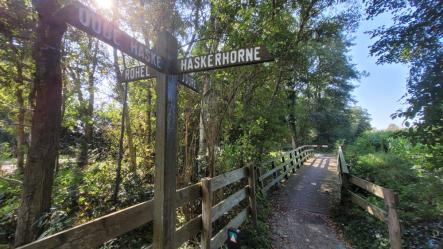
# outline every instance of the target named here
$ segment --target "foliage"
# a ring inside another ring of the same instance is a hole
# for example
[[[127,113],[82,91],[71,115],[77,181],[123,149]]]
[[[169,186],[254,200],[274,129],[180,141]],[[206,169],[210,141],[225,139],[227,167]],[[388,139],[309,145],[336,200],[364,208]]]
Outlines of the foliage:
[[[173,33],[180,43],[179,56],[193,56],[255,45],[264,45],[277,58],[275,62],[193,74],[202,92],[198,94],[180,87],[178,102],[178,169],[177,186],[182,187],[198,181],[212,168],[215,174],[226,172],[251,162],[264,161],[269,154],[286,148],[293,141],[299,145],[311,143],[332,144],[339,140],[350,141],[369,128],[369,113],[354,104],[351,93],[355,86],[351,83],[364,75],[355,68],[347,53],[352,44],[351,33],[355,28],[359,15],[350,1],[339,1],[350,5],[333,12],[328,10],[336,1],[176,1],[167,19],[158,9],[165,7],[162,1],[136,1],[130,0],[113,10],[103,10],[90,1],[83,1],[100,14],[115,20],[119,27],[149,45],[155,45],[156,33],[170,16]],[[51,202],[52,208],[38,220],[44,236],[68,227],[82,223],[111,212],[151,198],[153,194],[154,156],[156,121],[155,105],[156,101],[155,79],[128,83],[128,112],[122,115],[124,90],[117,78],[122,68],[138,65],[136,61],[116,51],[112,55],[109,47],[70,26],[63,37],[61,126],[57,170],[46,175],[55,174]],[[0,7],[18,16],[0,15],[0,69],[3,73],[0,78],[0,132],[1,156],[9,158],[16,156],[17,124],[23,127],[25,145],[31,136],[29,128],[32,124],[35,88],[32,84],[35,70],[35,62],[31,60],[35,21],[38,17],[30,0],[0,0]],[[1,242],[11,242],[16,217],[14,212],[19,204],[20,189],[4,189],[3,203],[7,204],[0,216],[8,238],[2,238]],[[151,226],[147,226],[105,244],[105,248],[140,247],[149,243]],[[112,190],[116,183],[116,168],[122,119],[125,120],[123,143],[122,180],[117,203],[111,201]],[[258,231],[244,231],[256,239],[246,245],[253,248],[267,245],[260,233],[266,233],[265,214],[261,218]],[[24,111],[24,120],[19,114]]]
[[[11,240],[14,234],[16,213],[15,212],[19,205],[20,191],[20,186],[16,184],[12,184],[9,182],[0,179],[0,203],[3,203],[0,206],[0,227],[2,228],[0,231],[0,244],[3,244],[3,242]]]
[[[407,84],[407,92],[405,99],[408,106],[405,110],[400,110],[392,116],[410,120],[404,123],[408,126],[411,120],[415,126],[409,130],[409,134],[416,140],[428,145],[441,145],[443,141],[443,93],[443,85],[440,81],[443,77],[443,6],[440,0],[413,1],[409,0],[392,0],[384,1],[366,0],[368,18],[372,18],[383,13],[388,12],[393,15],[394,23],[390,28],[383,26],[371,32],[371,37],[379,39],[371,46],[371,54],[377,56],[379,63],[408,63],[410,67],[409,78]]]
[[[333,210],[332,215],[335,222],[343,232],[346,240],[351,242],[353,248],[360,249],[390,249],[388,237],[388,232],[384,223],[369,215],[363,210],[358,207],[352,206],[348,206],[345,208],[337,208]]]
[[[432,151],[425,145],[411,142],[410,138],[398,135],[402,133],[387,131],[373,131],[362,134],[353,144],[346,146],[345,157],[351,168],[351,173],[381,186],[393,189],[399,195],[399,204],[398,208],[399,214],[405,228],[404,233],[405,244],[407,248],[428,248],[427,244],[441,239],[442,229],[438,227],[443,218],[443,195],[441,191],[443,187],[443,175],[440,169],[429,162],[428,157],[432,156]],[[350,227],[343,227],[348,237],[361,248],[371,247],[371,240],[380,242],[380,248],[386,247],[383,241],[386,241],[386,226],[382,222],[371,221],[367,214],[363,214],[352,207],[350,213],[338,213],[336,219]],[[383,201],[375,197],[368,197],[369,201],[384,209]],[[357,233],[362,233],[372,239],[361,238]],[[366,225],[362,224],[370,222]]]

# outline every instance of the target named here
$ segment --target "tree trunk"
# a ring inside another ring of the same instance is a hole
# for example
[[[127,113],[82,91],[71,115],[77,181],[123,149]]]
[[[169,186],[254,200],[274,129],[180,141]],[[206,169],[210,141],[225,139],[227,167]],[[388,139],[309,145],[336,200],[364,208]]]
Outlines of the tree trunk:
[[[133,141],[133,137],[131,125],[131,122],[128,108],[127,103],[123,103],[126,105],[125,119],[126,121],[126,133],[128,141],[129,157],[129,168],[131,172],[136,173],[137,166],[136,159],[136,152]],[[125,94],[127,94],[128,89],[127,91],[125,88]],[[126,85],[126,88],[128,88],[128,85]],[[126,96],[125,99],[127,98]]]
[[[121,182],[121,165],[123,157],[123,144],[124,140],[125,122],[125,118],[126,106],[127,98],[126,100],[127,94],[128,84],[127,82],[125,88],[124,86],[122,105],[123,103],[123,106],[121,118],[120,135],[119,142],[119,148],[117,162],[116,173],[116,177],[114,185],[114,189],[113,193],[112,200],[115,204],[118,200],[118,194]],[[115,48],[113,49],[114,63],[114,67],[116,74],[116,79],[118,83],[121,78],[121,76],[120,69],[118,64],[118,60],[117,49]]]
[[[208,106],[209,90],[209,76],[207,75],[206,74],[203,83],[203,96],[201,102],[200,114],[199,123],[199,136],[198,151],[196,163],[197,165],[197,175],[198,179],[202,178],[203,177],[203,173],[206,169],[205,164],[204,166],[206,151],[207,149],[206,144],[205,137],[206,139],[205,128],[205,124],[207,121]]]
[[[19,84],[18,88],[16,91],[17,104],[19,108],[18,117],[17,115],[18,125],[16,126],[16,130],[17,152],[16,151],[17,158],[17,169],[19,174],[22,174],[24,171],[24,157],[26,144],[25,143],[24,120],[25,122],[25,108],[24,103],[23,92],[20,87],[24,84]],[[22,73],[21,74],[21,69],[22,68],[18,69],[19,73],[19,78]]]
[[[18,58],[14,57],[14,61],[15,67],[17,71],[17,78],[16,82],[17,84],[15,93],[17,105],[19,109],[17,116],[16,135],[17,149],[16,147],[17,169],[19,174],[22,174],[24,169],[24,157],[26,144],[25,143],[24,122],[26,113],[24,99],[23,95],[24,81],[23,71],[24,51],[19,51],[14,43],[12,35],[9,39],[10,46],[12,51]]]
[[[62,84],[60,60],[61,54],[60,52],[62,37],[66,29],[65,23],[57,25],[47,19],[60,7],[56,0],[39,1],[35,0],[34,4],[39,14],[39,18],[36,33],[36,38],[35,49],[33,56],[35,61],[36,69],[34,81],[36,89],[36,101],[31,130],[31,141],[28,155],[27,164],[24,170],[24,176],[22,198],[18,214],[17,224],[15,238],[15,246],[23,245],[36,239],[39,234],[38,219],[46,212],[50,210],[51,204],[51,197],[55,164],[57,152],[61,121]]]
[[[289,95],[288,97],[290,101],[288,107],[289,105],[289,112],[288,125],[290,129],[291,135],[291,141],[292,147],[294,150],[297,146],[297,134],[296,119],[295,115],[296,101],[296,92],[294,88],[295,87],[293,83],[290,83]]]
[[[97,66],[97,56],[99,47],[97,39],[93,45],[94,39],[89,36],[88,53],[93,53],[86,57],[91,61],[91,65],[87,67],[88,81],[88,101],[87,106],[83,106],[80,114],[84,129],[84,134],[82,140],[80,149],[80,153],[78,163],[79,168],[82,169],[89,164],[89,151],[92,146],[93,138],[93,117],[95,97],[95,90],[94,86],[95,80],[95,73]],[[79,85],[79,90],[81,95],[81,88]],[[77,82],[80,84],[82,82]],[[83,100],[80,101],[83,102]]]

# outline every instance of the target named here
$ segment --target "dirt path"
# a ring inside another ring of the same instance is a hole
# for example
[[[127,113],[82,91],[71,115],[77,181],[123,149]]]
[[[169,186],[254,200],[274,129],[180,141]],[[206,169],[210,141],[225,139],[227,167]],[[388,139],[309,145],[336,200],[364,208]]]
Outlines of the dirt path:
[[[284,183],[281,186],[279,190],[272,193],[272,204],[273,211],[269,221],[272,233],[272,249],[342,249],[346,248],[345,243],[339,239],[333,227],[333,222],[329,219],[330,209],[337,201],[338,187],[338,177],[336,169],[336,159],[331,156],[318,155],[311,159]]]

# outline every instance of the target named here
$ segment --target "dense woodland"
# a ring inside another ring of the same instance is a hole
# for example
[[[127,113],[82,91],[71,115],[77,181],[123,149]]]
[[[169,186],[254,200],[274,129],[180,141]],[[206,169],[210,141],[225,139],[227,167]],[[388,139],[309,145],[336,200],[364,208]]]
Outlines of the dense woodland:
[[[228,1],[184,0],[172,1],[142,0],[86,1],[81,1],[151,47],[156,47],[156,33],[166,25],[179,42],[179,58],[256,45],[264,45],[276,58],[275,62],[198,73],[194,74],[202,93],[196,93],[184,87],[179,87],[177,188],[197,182],[203,177],[216,175],[244,165],[248,162],[259,162],[270,158],[275,152],[306,144],[350,145],[352,158],[358,158],[358,145],[371,129],[369,114],[353,100],[352,92],[358,80],[366,74],[357,70],[348,54],[359,20],[391,12],[396,20],[395,26],[381,28],[372,32],[374,43],[370,51],[382,63],[406,63],[411,67],[407,84],[408,92],[404,98],[408,108],[392,115],[403,120],[408,129],[396,131],[389,135],[396,139],[389,149],[403,154],[402,141],[414,149],[402,159],[411,161],[411,166],[403,171],[414,171],[414,181],[422,182],[431,177],[433,189],[422,183],[423,191],[429,190],[427,211],[409,214],[420,218],[420,222],[430,219],[441,219],[443,206],[441,193],[436,197],[442,183],[443,147],[443,33],[443,4],[439,0],[417,1],[397,0],[364,2],[323,0],[265,1]],[[16,172],[0,177],[0,245],[20,245],[153,197],[154,157],[156,126],[156,80],[151,79],[128,83],[119,83],[122,69],[141,64],[117,50],[70,26],[48,29],[48,17],[69,0],[0,0],[0,159],[3,163],[16,165]],[[103,248],[142,248],[150,243],[149,226],[145,226],[105,244]],[[373,172],[364,171],[364,163],[359,162],[355,168],[368,179],[376,180],[377,166],[372,167]],[[192,216],[195,206],[182,209],[184,220]],[[46,52],[61,63],[41,60]],[[50,129],[42,130],[43,121],[51,124]],[[384,144],[373,150],[382,153]],[[28,198],[33,189],[34,198]]]

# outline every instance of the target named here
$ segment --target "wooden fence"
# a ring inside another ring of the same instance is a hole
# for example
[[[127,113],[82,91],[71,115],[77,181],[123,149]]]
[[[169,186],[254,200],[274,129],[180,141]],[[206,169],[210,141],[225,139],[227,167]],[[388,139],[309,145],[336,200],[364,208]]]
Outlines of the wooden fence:
[[[294,150],[282,153],[280,156],[271,160],[261,164],[261,167],[256,168],[258,172],[257,174],[258,186],[265,195],[269,189],[274,186],[278,186],[280,182],[283,178],[287,179],[290,173],[294,173],[305,161],[313,155],[313,148],[317,146],[307,145],[306,146],[302,146]]]
[[[366,210],[367,213],[386,223],[388,227],[390,244],[392,249],[401,249],[401,231],[400,224],[397,212],[398,198],[392,189],[385,188],[350,174],[348,166],[346,162],[341,148],[339,147],[337,159],[338,165],[337,169],[339,173],[341,188],[341,197],[348,196],[351,202]],[[363,197],[352,191],[353,187],[357,187],[364,190],[371,194],[383,199],[385,204],[385,209],[382,209],[371,203]]]
[[[199,183],[177,190],[176,195],[176,209],[192,201],[201,200],[202,213],[176,229],[174,243],[176,248],[180,247],[183,243],[201,234],[201,249],[216,249],[222,246],[227,239],[227,230],[232,227],[238,228],[250,215],[254,224],[257,220],[256,187],[257,182],[260,190],[265,193],[273,186],[278,185],[280,181],[301,166],[312,154],[314,146],[303,146],[294,150],[283,153],[277,158],[262,164],[257,168],[253,164],[210,178],[205,178]],[[153,199],[147,201],[112,213],[75,227],[60,232],[19,247],[20,249],[91,248],[98,247],[107,241],[155,220],[153,213]],[[213,223],[246,199],[247,199],[247,207],[242,210],[220,230],[213,235]],[[246,183],[242,184],[239,190],[226,198],[214,205],[214,192],[221,189],[247,178]]]

